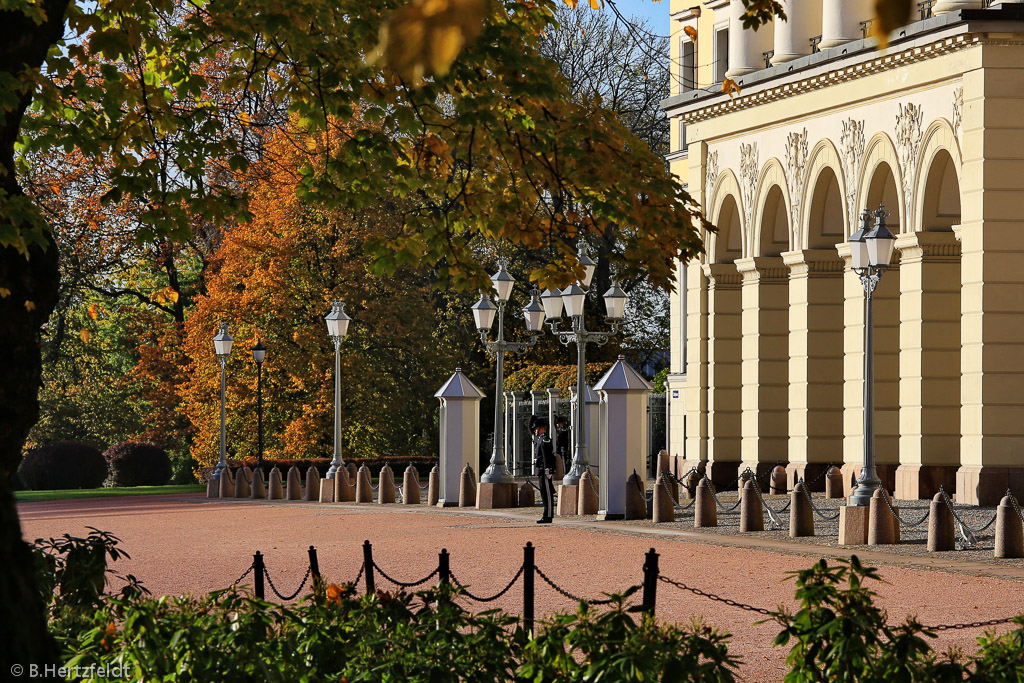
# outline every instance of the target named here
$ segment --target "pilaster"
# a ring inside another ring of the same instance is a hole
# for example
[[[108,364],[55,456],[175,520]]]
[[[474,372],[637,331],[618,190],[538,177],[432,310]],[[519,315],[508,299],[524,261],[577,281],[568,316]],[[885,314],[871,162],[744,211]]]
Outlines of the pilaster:
[[[730,263],[704,265],[704,271],[708,284],[708,374],[707,409],[708,431],[707,444],[708,476],[721,486],[736,477],[740,459],[741,410],[741,277],[735,265]]]

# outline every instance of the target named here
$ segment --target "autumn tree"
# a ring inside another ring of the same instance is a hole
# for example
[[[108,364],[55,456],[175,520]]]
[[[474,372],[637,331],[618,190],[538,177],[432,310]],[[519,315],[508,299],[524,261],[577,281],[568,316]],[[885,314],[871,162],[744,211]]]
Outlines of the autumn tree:
[[[327,208],[299,200],[300,169],[318,159],[326,143],[324,135],[305,135],[286,129],[267,146],[273,163],[250,168],[255,181],[250,204],[253,221],[230,230],[214,257],[207,295],[199,298],[186,323],[185,353],[191,360],[181,392],[183,409],[197,429],[192,455],[203,464],[213,465],[218,457],[219,423],[219,366],[212,354],[211,338],[219,320],[231,321],[236,347],[228,365],[229,450],[232,457],[256,456],[256,375],[249,349],[259,338],[268,348],[263,385],[266,457],[289,458],[330,457],[333,448],[334,354],[323,320],[333,298],[342,298],[353,321],[341,348],[343,451],[346,456],[399,456],[431,454],[436,449],[436,389],[464,359],[465,350],[474,344],[468,312],[445,305],[449,294],[433,287],[437,274],[428,266],[401,263],[388,277],[373,273],[369,242],[392,238],[401,231],[403,204],[383,196],[377,205],[354,211]],[[333,144],[343,144],[350,133],[340,127],[332,134]]]

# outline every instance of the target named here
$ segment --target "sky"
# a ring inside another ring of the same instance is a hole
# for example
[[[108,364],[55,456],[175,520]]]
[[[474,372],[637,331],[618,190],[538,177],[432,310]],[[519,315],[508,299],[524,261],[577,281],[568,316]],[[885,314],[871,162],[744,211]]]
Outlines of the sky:
[[[669,32],[669,0],[662,0],[658,3],[653,0],[612,0],[623,15],[627,17],[636,16],[645,19],[652,28],[654,32],[660,35],[667,36]],[[604,11],[610,13],[611,9],[606,6]]]

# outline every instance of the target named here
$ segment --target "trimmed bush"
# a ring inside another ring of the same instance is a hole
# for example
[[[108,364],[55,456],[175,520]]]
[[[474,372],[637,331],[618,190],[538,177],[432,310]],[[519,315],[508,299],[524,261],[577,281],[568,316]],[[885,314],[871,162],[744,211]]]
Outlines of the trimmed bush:
[[[193,484],[197,483],[196,471],[201,467],[198,462],[193,458],[188,456],[171,457],[173,475],[170,484],[179,485]]]
[[[87,489],[100,487],[107,475],[108,467],[102,453],[92,445],[80,442],[56,442],[31,451],[25,456],[18,473],[22,483],[29,490]]]
[[[148,444],[128,441],[113,446],[104,453],[109,470],[105,484],[112,487],[151,486],[160,486],[168,483],[172,475],[172,469],[169,455],[161,448]]]

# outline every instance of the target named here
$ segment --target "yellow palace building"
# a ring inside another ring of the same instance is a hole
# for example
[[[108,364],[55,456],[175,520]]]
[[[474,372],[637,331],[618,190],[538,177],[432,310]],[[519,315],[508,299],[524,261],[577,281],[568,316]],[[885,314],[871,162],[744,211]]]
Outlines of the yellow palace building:
[[[671,0],[673,91],[662,105],[672,123],[671,166],[718,230],[704,235],[707,254],[678,268],[678,289],[672,301],[670,400],[671,452],[684,467],[704,459],[714,481],[732,481],[745,466],[762,472],[782,462],[792,485],[798,477],[813,479],[830,463],[842,466],[847,490],[862,461],[864,290],[849,266],[848,236],[858,229],[862,211],[884,205],[889,229],[897,236],[895,254],[874,295],[875,452],[882,481],[901,498],[929,497],[942,485],[963,503],[995,504],[1008,488],[1024,496],[1024,3],[920,2],[911,23],[893,34],[883,50],[870,35],[873,0],[792,0],[783,3],[789,18],[753,31],[742,29],[742,0]],[[739,96],[721,92],[724,78],[739,84]]]

